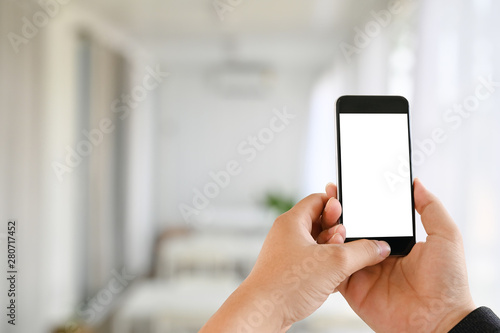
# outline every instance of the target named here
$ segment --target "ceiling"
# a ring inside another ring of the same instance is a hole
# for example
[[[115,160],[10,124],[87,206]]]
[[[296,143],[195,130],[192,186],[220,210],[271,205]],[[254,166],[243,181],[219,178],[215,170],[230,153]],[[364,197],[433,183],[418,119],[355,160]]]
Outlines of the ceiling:
[[[355,24],[363,19],[375,5],[384,5],[386,0],[359,1],[341,0],[107,0],[80,0],[79,5],[101,17],[141,43],[148,49],[162,56],[172,62],[197,63],[212,62],[223,57],[262,59],[276,63],[288,64],[326,62],[338,48],[338,43],[350,35]],[[226,4],[226,12],[216,9],[213,3],[218,3],[222,7]]]
[[[86,0],[79,3],[84,6],[98,12],[115,23],[128,28],[137,36],[143,38],[163,38],[167,36],[215,36],[219,34],[266,34],[271,31],[275,33],[313,32],[325,32],[346,24],[351,18],[345,13],[352,13],[352,1],[317,0],[201,0]],[[222,15],[218,15],[223,12],[215,8],[214,3],[227,4],[227,11]]]

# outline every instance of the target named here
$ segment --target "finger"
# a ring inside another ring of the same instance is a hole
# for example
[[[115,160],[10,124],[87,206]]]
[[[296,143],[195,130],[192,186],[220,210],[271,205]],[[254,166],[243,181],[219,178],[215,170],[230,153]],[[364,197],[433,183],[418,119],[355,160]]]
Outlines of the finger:
[[[316,240],[318,244],[326,244],[328,243],[333,244],[332,242],[332,238],[336,235],[340,236],[343,240],[340,242],[334,242],[337,244],[343,243],[346,234],[344,225],[337,225],[333,227],[322,231],[318,236]]]
[[[437,197],[436,197],[426,189],[418,178],[415,178],[414,183],[414,193],[415,207],[417,211],[421,216],[422,223],[428,236],[437,235],[454,241],[459,234],[458,229],[453,220]]]
[[[316,240],[318,244],[325,244],[332,238],[335,233],[333,229],[334,228],[330,228],[320,232]]]
[[[342,208],[339,201],[335,198],[331,197],[328,201],[325,207],[324,211],[322,215],[322,219],[321,224],[323,229],[327,229],[332,227],[337,224],[342,211]]]
[[[341,233],[336,233],[328,242],[328,244],[343,244],[345,240],[345,237],[340,234]]]
[[[345,247],[341,264],[341,268],[346,278],[361,269],[365,267],[374,265],[380,262],[390,255],[390,248],[389,244],[383,241],[368,240],[364,239],[346,243],[340,246]]]
[[[337,186],[334,184],[330,182],[328,183],[327,183],[325,187],[325,191],[328,197],[330,198],[332,197],[337,198]]]
[[[312,224],[311,231],[311,235],[313,238],[313,239],[317,240],[318,237],[323,230],[322,226],[322,218],[321,216],[318,220],[313,222]]]
[[[346,230],[344,226],[342,225],[338,225],[331,229],[337,229],[334,231],[334,235],[327,241],[327,244],[342,244],[345,242],[346,236]]]
[[[311,233],[312,229],[313,221],[318,221],[324,209],[327,202],[328,198],[325,194],[316,193],[308,196],[300,201],[293,207],[287,212],[283,215],[291,215],[295,216],[291,219],[290,223],[300,223]]]

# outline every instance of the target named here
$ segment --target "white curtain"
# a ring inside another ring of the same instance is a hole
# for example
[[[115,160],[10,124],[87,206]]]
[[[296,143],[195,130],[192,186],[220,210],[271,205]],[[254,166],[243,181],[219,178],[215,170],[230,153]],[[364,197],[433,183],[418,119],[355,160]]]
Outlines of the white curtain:
[[[497,282],[500,278],[500,246],[498,240],[500,233],[500,179],[498,172],[500,165],[500,140],[498,128],[500,121],[500,42],[498,35],[500,24],[498,17],[500,3],[491,0],[471,1],[458,1],[422,2],[418,32],[419,39],[415,77],[414,124],[414,141],[429,138],[434,128],[442,128],[449,137],[446,141],[436,146],[436,151],[416,170],[423,180],[443,201],[452,214],[460,228],[464,237],[471,288],[476,303],[490,306],[500,313],[500,287]],[[491,80],[499,83],[495,85],[484,83]]]

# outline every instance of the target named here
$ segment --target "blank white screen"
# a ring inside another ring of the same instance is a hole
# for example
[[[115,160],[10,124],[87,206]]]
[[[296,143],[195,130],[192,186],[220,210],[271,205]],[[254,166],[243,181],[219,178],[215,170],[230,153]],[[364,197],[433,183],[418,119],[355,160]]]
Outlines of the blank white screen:
[[[409,173],[398,172],[398,168],[402,162],[408,163],[409,159],[408,126],[406,114],[341,114],[339,116],[340,127],[340,137],[343,222],[349,238],[382,237],[412,236],[413,232],[412,219],[411,182]],[[391,174],[401,178],[390,178],[394,183],[389,182],[387,177]],[[395,184],[394,179],[398,180]]]

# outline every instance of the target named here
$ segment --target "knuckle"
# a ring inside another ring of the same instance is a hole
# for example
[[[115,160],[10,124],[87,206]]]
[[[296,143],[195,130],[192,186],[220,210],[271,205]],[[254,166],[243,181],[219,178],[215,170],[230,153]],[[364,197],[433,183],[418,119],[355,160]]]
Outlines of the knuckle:
[[[290,226],[290,221],[296,218],[294,215],[294,212],[290,211],[289,211],[282,214],[276,218],[273,224],[273,228],[278,228],[280,229],[285,228],[289,228]]]
[[[276,218],[273,224],[273,226],[278,227],[279,227],[285,223],[286,217],[286,213],[282,214]]]
[[[363,249],[364,249],[367,255],[371,255],[375,253],[378,253],[379,249],[377,243],[376,245],[375,241],[367,240],[364,243]]]

